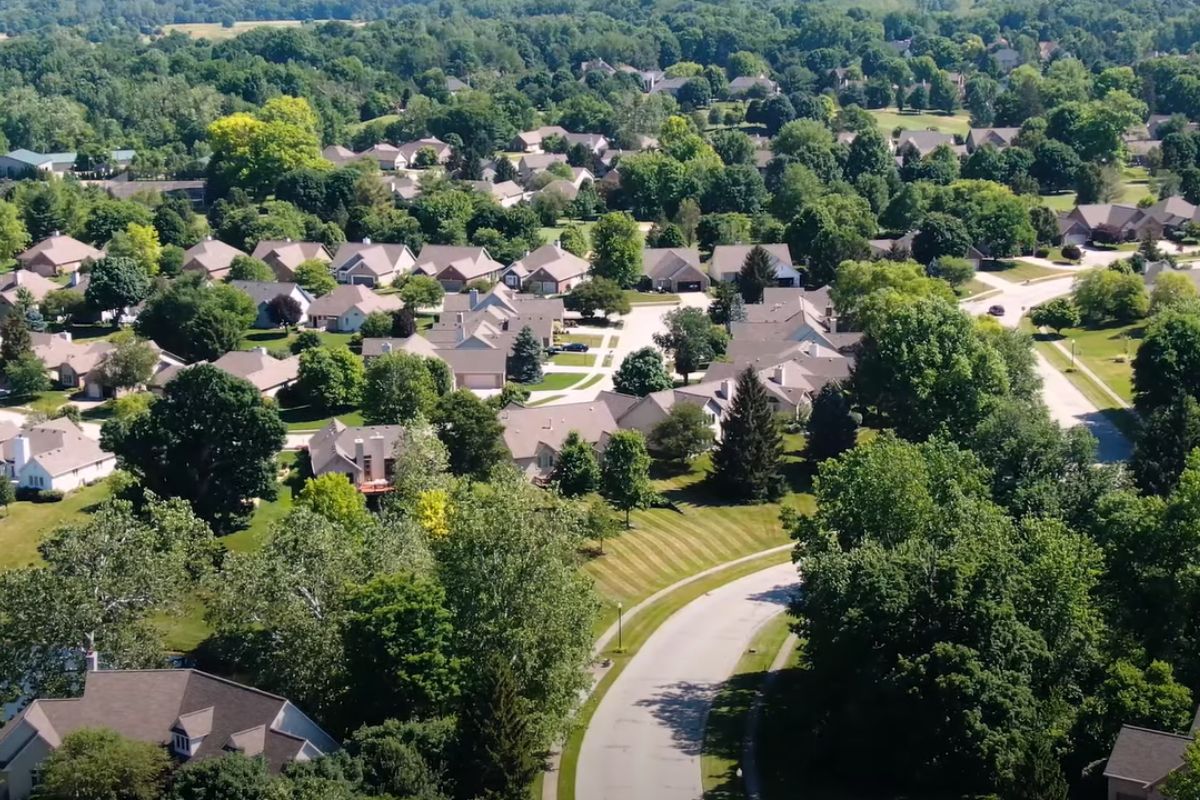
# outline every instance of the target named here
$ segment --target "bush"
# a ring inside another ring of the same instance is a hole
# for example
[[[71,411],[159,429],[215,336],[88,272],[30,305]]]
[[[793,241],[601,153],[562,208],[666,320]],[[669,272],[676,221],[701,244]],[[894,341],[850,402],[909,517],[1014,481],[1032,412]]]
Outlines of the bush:
[[[1063,257],[1069,260],[1079,260],[1082,256],[1081,248],[1075,244],[1066,244],[1061,249]]]
[[[1050,252],[1049,248],[1043,247],[1039,247],[1034,251],[1034,255],[1039,258],[1045,258],[1049,256]]]
[[[34,503],[47,503],[60,502],[65,496],[63,491],[55,489],[44,489],[38,491],[34,498]]]

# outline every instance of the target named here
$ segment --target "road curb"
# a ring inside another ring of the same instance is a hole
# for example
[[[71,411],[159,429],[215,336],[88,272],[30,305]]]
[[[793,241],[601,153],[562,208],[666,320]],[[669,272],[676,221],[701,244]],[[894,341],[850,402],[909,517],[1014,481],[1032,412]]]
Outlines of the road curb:
[[[795,633],[790,633],[781,646],[760,684],[747,716],[746,731],[743,741],[742,766],[743,788],[747,800],[761,800],[761,777],[759,773],[756,750],[760,723],[767,693],[773,684],[797,645],[799,639]]]

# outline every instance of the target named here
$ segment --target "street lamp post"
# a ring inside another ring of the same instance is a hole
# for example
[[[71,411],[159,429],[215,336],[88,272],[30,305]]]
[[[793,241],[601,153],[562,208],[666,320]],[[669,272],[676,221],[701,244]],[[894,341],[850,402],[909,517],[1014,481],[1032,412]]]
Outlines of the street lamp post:
[[[1071,369],[1074,370],[1075,366],[1075,357],[1076,343],[1073,338],[1071,341]]]
[[[617,605],[618,615],[618,652],[623,652],[623,604],[619,601]]]

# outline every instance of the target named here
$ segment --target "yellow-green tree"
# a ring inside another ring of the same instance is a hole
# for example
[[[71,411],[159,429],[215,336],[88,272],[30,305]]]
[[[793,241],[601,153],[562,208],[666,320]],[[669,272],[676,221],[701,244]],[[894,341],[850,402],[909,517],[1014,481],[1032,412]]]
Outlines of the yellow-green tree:
[[[298,168],[329,169],[329,163],[320,155],[319,120],[307,101],[301,98],[282,96],[269,101],[254,114],[240,112],[215,120],[207,130],[213,153],[209,168],[210,180],[215,182],[220,193],[237,186],[259,196],[268,194],[281,175]]]
[[[131,222],[122,230],[113,235],[106,249],[110,258],[130,258],[148,275],[152,276],[158,273],[162,250],[157,231],[153,226]]]

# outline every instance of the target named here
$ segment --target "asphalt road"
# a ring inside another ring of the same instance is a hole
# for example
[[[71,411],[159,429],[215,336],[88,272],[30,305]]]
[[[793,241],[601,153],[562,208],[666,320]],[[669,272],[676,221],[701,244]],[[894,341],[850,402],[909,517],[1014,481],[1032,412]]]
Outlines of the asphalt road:
[[[711,703],[721,684],[731,675],[738,661],[760,626],[784,610],[791,592],[798,583],[794,564],[784,564],[769,568],[722,586],[688,604],[658,628],[605,694],[589,724],[582,743],[576,777],[577,800],[700,800],[702,794],[700,759],[706,720]]]

